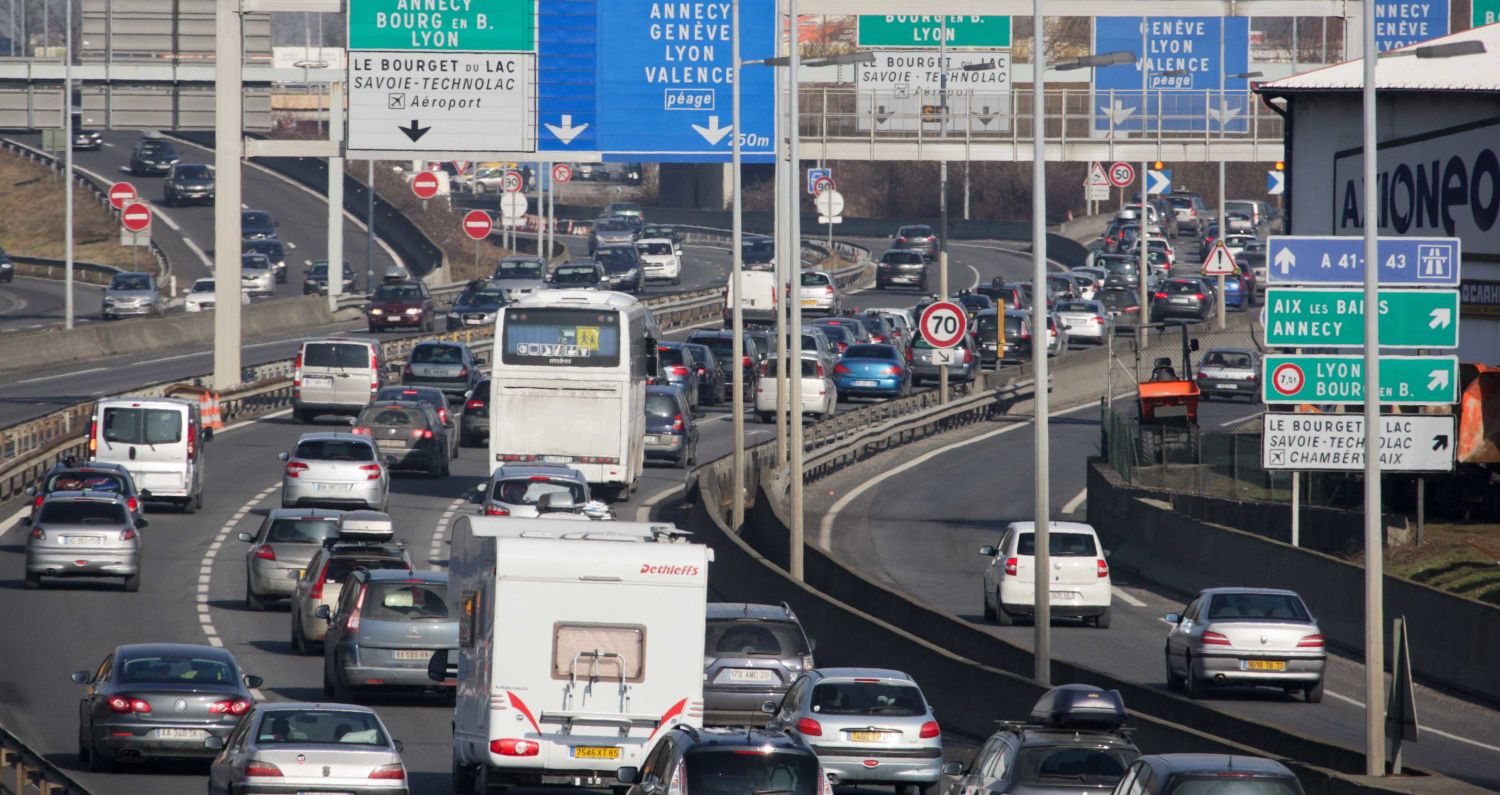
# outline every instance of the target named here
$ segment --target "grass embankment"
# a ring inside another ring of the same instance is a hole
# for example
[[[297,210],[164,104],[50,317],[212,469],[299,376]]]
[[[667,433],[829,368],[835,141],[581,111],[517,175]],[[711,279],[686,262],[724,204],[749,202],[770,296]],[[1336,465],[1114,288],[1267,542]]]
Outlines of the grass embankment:
[[[1494,531],[1494,526],[1485,524],[1426,524],[1421,545],[1388,549],[1386,555],[1386,572],[1456,594],[1500,606],[1500,539]]]
[[[0,152],[0,246],[13,255],[58,259],[64,259],[64,198],[62,177],[42,165],[7,152]],[[74,260],[110,265],[130,269],[155,270],[155,261],[145,248],[133,253],[131,247],[119,245],[119,223],[116,217],[97,202],[90,190],[74,186]]]

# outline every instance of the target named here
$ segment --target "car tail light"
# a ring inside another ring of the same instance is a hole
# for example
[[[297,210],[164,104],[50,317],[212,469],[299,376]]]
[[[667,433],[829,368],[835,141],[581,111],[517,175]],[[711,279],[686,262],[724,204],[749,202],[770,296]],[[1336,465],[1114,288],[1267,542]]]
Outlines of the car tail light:
[[[891,365],[882,370],[882,375],[892,375],[899,376],[903,374],[904,372],[903,368],[897,365]]]
[[[367,480],[378,480],[382,472],[382,467],[378,464],[366,464],[358,468],[367,473]],[[428,438],[431,436],[431,431],[426,431]]]
[[[484,510],[484,515],[489,516],[509,516],[510,514],[509,509],[499,506],[487,505]]]
[[[1004,564],[1004,570],[1007,575],[1012,576],[1016,576],[1018,572],[1018,557],[1008,557]]]
[[[485,408],[484,399],[474,398],[467,401],[464,406],[465,411],[477,410]]]
[[[297,461],[291,461],[286,464],[285,473],[287,477],[298,478],[300,473],[308,470],[309,466],[305,463]]]
[[[134,513],[139,510],[139,502],[136,497],[127,498],[127,508],[130,512]],[[38,498],[38,505],[40,505],[40,498]]]
[[[837,375],[846,375],[851,373],[849,369],[844,363],[837,363],[834,368],[834,373]]]
[[[394,763],[375,768],[369,775],[368,779],[391,780],[406,780],[406,772],[404,766],[400,763]]]
[[[459,378],[467,378],[469,375],[469,369],[467,365],[463,365],[461,368],[457,376]]]
[[[769,375],[769,367],[768,363],[766,364],[762,364],[759,370],[759,374],[764,377]]]
[[[900,244],[904,244],[907,242],[907,238],[903,237],[898,237],[897,239],[896,237],[896,242]]]
[[[825,374],[824,369],[821,363],[816,363],[815,366],[816,377],[823,378]]]
[[[1231,641],[1226,636],[1221,633],[1212,631],[1205,631],[1202,636],[1202,641],[1203,645],[1215,645],[1228,646],[1232,645]]]
[[[885,339],[884,335],[875,334],[871,338],[871,342],[878,343],[884,343]]]
[[[443,407],[438,410],[440,421],[441,422],[446,425],[448,421],[448,411],[446,407]]]
[[[317,578],[314,582],[309,591],[309,598],[316,600],[321,600],[328,570],[329,563],[325,561],[324,565],[320,569]]]
[[[1320,649],[1325,647],[1324,635],[1320,634],[1311,634],[1303,637],[1297,644],[1297,648],[1316,648]]]
[[[972,363],[973,359],[973,353],[971,349],[965,348],[963,362],[966,364]]]
[[[1200,292],[1201,293],[1195,293],[1194,296],[1197,300],[1202,301],[1206,298],[1205,294]]]
[[[748,355],[742,356],[742,367],[751,367],[751,359]]]
[[[908,363],[912,363],[914,360],[914,352],[912,349],[908,349],[905,353],[905,358]]]
[[[837,343],[838,348],[840,355],[846,352],[848,347],[848,343],[841,341]]]
[[[249,761],[245,768],[245,775],[248,777],[283,777],[281,770],[275,765],[269,762],[257,761]]]
[[[414,376],[414,372],[410,364],[406,364],[403,368],[402,373],[403,380],[411,378]]]
[[[697,374],[701,376],[706,374],[706,370],[704,367],[701,366],[697,368]]]
[[[514,739],[497,739],[490,742],[490,751],[495,754],[506,756],[538,756],[540,748],[539,743],[530,740]]]
[[[1096,316],[1090,318],[1090,322],[1097,325],[1100,325],[1104,324],[1104,319]]]
[[[345,628],[349,631],[358,631],[362,613],[362,606],[368,589],[368,585],[362,585],[354,606],[350,614],[346,620]]]
[[[806,736],[822,736],[822,731],[821,724],[816,720],[809,718],[803,718],[797,721],[796,728],[799,733]]]
[[[112,712],[127,714],[133,713],[148,714],[152,711],[149,703],[141,699],[117,695],[109,698],[107,704]]]
[[[46,494],[40,494],[35,497],[33,504],[33,509],[40,508],[45,498]],[[134,510],[133,506],[130,510]]]
[[[939,725],[936,721],[927,721],[920,727],[919,734],[919,738],[923,739],[927,739],[939,737],[941,733]]]
[[[37,540],[46,540],[47,536],[44,530],[39,527],[34,527],[29,534],[30,538]]]
[[[137,537],[136,531],[132,528],[125,528],[119,533],[118,540],[125,541],[132,540]]]
[[[238,716],[246,713],[252,705],[249,700],[241,698],[220,701],[209,705],[208,710],[209,714],[215,714],[222,715],[226,714]]]
[[[832,296],[835,292],[834,287],[830,284],[825,287],[825,292],[828,296]]]
[[[434,438],[431,429],[414,429],[411,433],[412,439],[418,439],[425,440]]]
[[[684,422],[682,414],[676,414],[673,421],[672,430],[677,431],[682,431],[684,428]]]
[[[371,436],[371,432],[370,428],[362,426],[355,426],[351,432],[356,435]]]
[[[1109,577],[1109,568],[1107,562],[1101,558],[1096,560],[1097,577],[1101,579]]]
[[[1168,298],[1167,294],[1164,292],[1157,292],[1153,294],[1153,298],[1157,300],[1164,300]]]
[[[293,383],[293,387],[295,391],[300,391],[302,375],[303,354],[299,351],[294,360],[294,370],[292,379]]]
[[[197,449],[197,424],[190,421],[187,427],[187,457],[189,461],[195,460]]]
[[[254,548],[253,553],[256,558],[273,561],[277,560],[274,548],[269,544],[261,544]]]
[[[668,368],[669,374],[677,376],[686,376],[690,373],[686,366],[679,365],[675,365]]]
[[[827,774],[820,766],[818,770],[818,775],[819,779],[817,795],[834,795],[832,782]]]

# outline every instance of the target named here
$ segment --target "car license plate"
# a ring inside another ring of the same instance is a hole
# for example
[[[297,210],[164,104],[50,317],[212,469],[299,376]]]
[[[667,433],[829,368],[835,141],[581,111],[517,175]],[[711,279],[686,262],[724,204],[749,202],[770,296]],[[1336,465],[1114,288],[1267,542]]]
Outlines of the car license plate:
[[[582,759],[603,759],[613,760],[621,758],[621,748],[615,747],[574,746],[570,748],[571,756]]]
[[[572,458],[568,456],[550,455],[539,456],[541,461],[547,463],[572,463]]]
[[[1258,660],[1252,659],[1244,662],[1245,670],[1258,671],[1286,671],[1286,662],[1279,660]]]
[[[1056,599],[1073,599],[1079,596],[1078,592],[1070,591],[1050,591],[1051,598]]]
[[[393,449],[401,449],[405,448],[406,444],[405,440],[401,439],[381,439],[377,441],[377,447],[384,449],[390,448]]]
[[[318,492],[346,492],[351,490],[353,484],[341,483],[318,483],[315,490]]]
[[[890,741],[891,737],[891,733],[887,732],[871,731],[854,731],[849,733],[851,742],[864,742],[881,743]]]
[[[208,735],[208,731],[197,729],[160,728],[153,730],[153,737],[168,739],[173,739],[194,740],[206,738]]]
[[[878,386],[878,382],[871,380],[855,380],[852,384],[856,387],[874,387]]]
[[[428,660],[432,657],[433,651],[424,649],[399,649],[393,651],[393,658],[397,660]]]
[[[768,670],[750,669],[732,669],[730,672],[730,681],[758,682],[766,682],[775,680],[772,672]]]
[[[805,307],[810,306],[816,306],[816,299],[802,299],[801,305]]]
[[[303,381],[304,387],[308,386],[327,387],[332,387],[332,378],[325,376],[304,376]]]
[[[61,537],[63,545],[99,545],[103,542],[102,538],[95,536],[71,535],[63,535]]]
[[[651,444],[657,444],[664,443],[663,437],[656,435],[645,435],[645,442]]]
[[[483,317],[468,317],[463,320],[466,325],[481,325],[485,322]]]
[[[1170,299],[1171,303],[1178,304],[1185,304],[1189,302],[1189,299],[1185,297],[1175,297]]]
[[[1237,384],[1229,383],[1219,383],[1219,388],[1227,390],[1235,390],[1239,387]]]

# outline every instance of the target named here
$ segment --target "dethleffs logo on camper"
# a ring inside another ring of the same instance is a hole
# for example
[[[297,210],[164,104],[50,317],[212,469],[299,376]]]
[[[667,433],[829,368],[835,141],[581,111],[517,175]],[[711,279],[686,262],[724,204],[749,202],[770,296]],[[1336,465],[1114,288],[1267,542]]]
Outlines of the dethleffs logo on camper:
[[[642,563],[639,574],[648,574],[686,576],[696,576],[701,572],[697,565],[654,565],[647,563]]]

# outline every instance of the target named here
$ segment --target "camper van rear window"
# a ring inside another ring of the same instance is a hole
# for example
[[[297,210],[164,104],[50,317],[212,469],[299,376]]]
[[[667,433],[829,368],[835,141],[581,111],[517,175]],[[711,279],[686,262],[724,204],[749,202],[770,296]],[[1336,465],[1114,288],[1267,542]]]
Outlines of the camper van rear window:
[[[176,409],[125,408],[106,407],[103,413],[103,438],[106,443],[118,443],[138,445],[172,444],[180,441],[183,422],[183,413]]]
[[[542,308],[514,308],[506,310],[504,319],[502,363],[508,365],[607,367],[618,367],[621,359],[620,319],[617,312],[582,309]]]
[[[637,625],[578,624],[558,622],[554,626],[552,673],[554,679],[586,681],[621,681],[635,683],[643,681],[644,665],[645,627]]]

